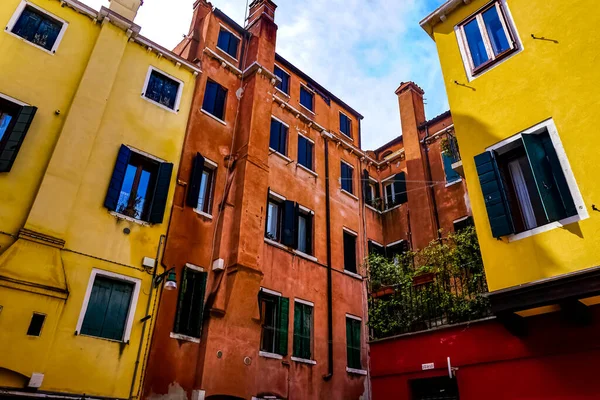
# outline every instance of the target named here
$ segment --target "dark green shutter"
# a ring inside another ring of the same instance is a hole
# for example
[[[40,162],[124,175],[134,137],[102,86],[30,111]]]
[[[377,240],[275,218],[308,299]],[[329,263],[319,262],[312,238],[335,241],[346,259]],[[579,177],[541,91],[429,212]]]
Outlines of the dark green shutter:
[[[453,157],[449,155],[444,152],[442,152],[442,157],[445,174],[447,184],[448,183],[450,183],[458,181],[462,178],[461,177],[452,167],[453,162]]]
[[[534,177],[535,183],[542,202],[545,214],[549,222],[557,221],[567,217],[567,208],[572,213],[575,207],[571,196],[559,162],[552,144],[547,134],[524,134],[522,137],[524,145]],[[550,142],[545,144],[544,138]],[[552,164],[550,160],[551,155],[553,159]]]
[[[302,351],[302,331],[303,327],[302,320],[302,308],[300,303],[295,303],[294,310],[294,323],[293,346],[293,356],[297,357],[301,357]]]
[[[306,217],[306,233],[307,253],[311,255],[312,255],[314,251],[313,246],[313,227],[314,215],[309,213]]]
[[[5,146],[0,149],[0,172],[8,172],[10,171],[31,124],[37,111],[37,107],[27,106],[23,106],[20,110],[17,116],[16,116],[14,124],[9,125],[10,132],[6,132],[5,142]]]
[[[346,320],[346,331],[347,353],[347,366],[351,368],[353,368],[354,362],[354,353],[352,347],[353,338],[352,331],[352,319],[351,319],[347,317]]]
[[[116,211],[122,187],[131,155],[131,151],[126,145],[121,145],[117,157],[105,199],[104,203],[104,207],[111,211]]]
[[[101,335],[112,289],[112,283],[107,279],[99,277],[96,277],[94,281],[92,291],[88,300],[88,304],[83,322],[81,328],[80,333],[86,335],[95,336],[99,336]]]
[[[195,208],[198,206],[202,177],[204,169],[205,158],[199,152],[194,156],[190,178],[188,183],[187,202],[187,206]]]
[[[485,152],[474,157],[488,216],[493,236],[497,238],[514,233],[514,229],[509,204],[506,197],[506,193],[503,186],[498,168],[492,152]]]
[[[277,353],[283,356],[287,356],[288,346],[288,334],[289,312],[289,298],[279,297],[278,300],[278,310],[279,312],[277,320],[277,325],[276,345]]]
[[[150,211],[148,223],[162,223],[164,217],[170,184],[173,168],[173,164],[169,163],[162,163],[159,165],[154,194]]]
[[[352,318],[346,317],[346,325],[347,353],[347,363],[349,368],[361,369],[361,350],[360,352],[361,346],[360,338],[361,334],[361,321]]]
[[[312,319],[312,315],[313,307],[308,305],[304,305],[303,310],[303,319],[302,321],[303,325],[302,334],[303,332],[302,343],[302,350],[301,357],[305,359],[312,359],[311,355]]]
[[[297,247],[296,224],[297,224],[296,205],[293,201],[285,200],[283,207],[283,219],[282,228],[281,243],[284,245],[295,248]]]
[[[203,320],[204,300],[208,273],[204,272],[192,270],[188,268],[184,268],[180,287],[179,298],[176,317],[174,331],[176,333],[198,338],[201,336]]]
[[[406,174],[403,172],[400,173],[395,175],[394,180],[394,192],[395,196],[394,201],[395,204],[405,204],[408,200],[406,182]]]

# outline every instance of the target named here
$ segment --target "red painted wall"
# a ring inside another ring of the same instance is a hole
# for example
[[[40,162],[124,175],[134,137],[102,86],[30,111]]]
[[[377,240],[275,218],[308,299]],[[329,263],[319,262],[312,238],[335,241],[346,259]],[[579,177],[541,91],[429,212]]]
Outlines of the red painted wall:
[[[600,393],[600,340],[600,305],[591,309],[594,319],[591,325],[583,327],[571,325],[563,320],[560,312],[527,318],[529,333],[524,339],[511,335],[497,320],[491,320],[462,325],[436,331],[404,336],[371,343],[371,368],[373,400],[411,399],[410,380],[438,376],[447,376],[447,357],[451,358],[452,366],[457,367],[456,376],[461,400],[550,399],[600,399]],[[421,364],[434,362],[436,369],[429,371],[421,371]]]

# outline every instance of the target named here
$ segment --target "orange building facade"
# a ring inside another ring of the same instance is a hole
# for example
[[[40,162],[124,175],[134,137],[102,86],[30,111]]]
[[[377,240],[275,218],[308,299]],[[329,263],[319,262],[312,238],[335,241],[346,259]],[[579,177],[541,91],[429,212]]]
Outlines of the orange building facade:
[[[199,76],[182,155],[162,266],[176,276],[177,290],[162,290],[145,372],[144,398],[239,399],[370,399],[365,257],[378,246],[394,251],[421,248],[468,219],[470,212],[464,182],[442,157],[443,139],[452,136],[452,122],[449,112],[426,122],[422,90],[412,83],[403,84],[397,91],[402,117],[403,135],[375,151],[361,150],[361,115],[276,52],[277,26],[275,22],[276,5],[270,0],[252,0],[245,27],[240,26],[205,0],[196,1],[190,33],[173,51],[203,69]]]

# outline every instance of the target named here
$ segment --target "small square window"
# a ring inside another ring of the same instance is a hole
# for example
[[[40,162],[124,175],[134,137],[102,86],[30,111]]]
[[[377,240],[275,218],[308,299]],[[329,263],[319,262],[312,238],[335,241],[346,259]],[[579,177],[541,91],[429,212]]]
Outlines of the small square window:
[[[354,168],[342,161],[341,164],[341,188],[347,192],[353,195],[353,176]]]
[[[62,37],[67,27],[67,23],[51,15],[43,9],[25,2],[22,2],[17,11],[7,26],[8,31],[15,35],[20,37],[34,45],[39,47],[49,52],[55,52]]]
[[[178,111],[179,104],[181,93],[182,83],[151,67],[150,68],[144,90],[144,97],[158,104],[171,110]]]
[[[340,112],[339,114],[340,118],[340,131],[346,136],[350,138],[352,138],[351,129],[351,121],[349,117],[344,114]]]
[[[217,47],[221,50],[225,52],[232,57],[237,60],[238,49],[239,47],[240,41],[239,37],[238,37],[231,32],[226,29],[221,27],[218,38]]]
[[[29,336],[40,336],[41,334],[42,328],[46,318],[46,315],[38,313],[33,313],[27,332],[28,337]]]
[[[269,146],[270,148],[283,155],[287,155],[287,142],[289,127],[280,121],[273,118],[271,121],[270,139]]]
[[[289,85],[290,75],[287,73],[282,69],[276,65],[275,64],[274,70],[274,74],[282,80],[278,83],[276,87],[284,93],[289,95]]]
[[[314,144],[313,142],[301,135],[298,135],[298,164],[299,164],[311,170],[314,170],[313,160]]]
[[[470,77],[474,76],[505,57],[519,49],[513,25],[509,19],[502,1],[495,1],[459,25],[457,27],[460,48]]]
[[[305,86],[301,85],[300,90],[300,104],[307,109],[312,112],[314,111],[314,93],[307,88]]]
[[[225,110],[227,94],[227,89],[226,89],[214,81],[208,80],[206,86],[203,103],[202,109],[223,122],[225,118]]]

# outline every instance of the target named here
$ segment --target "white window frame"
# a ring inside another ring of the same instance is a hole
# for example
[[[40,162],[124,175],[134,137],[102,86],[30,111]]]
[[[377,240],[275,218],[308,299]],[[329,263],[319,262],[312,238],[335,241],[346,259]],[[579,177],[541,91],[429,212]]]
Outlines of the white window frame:
[[[141,97],[147,101],[165,110],[173,113],[178,114],[180,110],[180,105],[183,91],[184,83],[179,79],[151,65],[148,70],[145,80]],[[179,84],[176,100],[174,106],[174,110],[157,102],[147,97],[146,93],[151,75],[153,71],[155,71],[160,74],[166,77],[175,81]]]
[[[5,32],[16,38],[17,38],[51,55],[55,54],[64,36],[69,23],[63,19],[53,14],[31,2],[26,0],[22,0],[18,7],[6,26]],[[63,25],[51,50],[48,50],[12,32],[18,20],[27,6],[34,8],[38,11],[59,22]]]
[[[355,168],[353,165],[346,161],[342,159],[340,159],[341,163],[342,163],[351,168],[352,172],[352,188],[353,192],[356,189],[354,183],[354,174]],[[358,197],[352,193],[345,190],[342,185],[342,179],[341,166],[340,169],[340,176],[339,180],[340,184],[340,190],[345,193],[358,200]]]
[[[350,129],[349,136],[341,131],[341,125],[339,128],[340,134],[342,134],[344,138],[347,138],[353,141],[352,132],[353,131],[352,127],[353,119],[345,113],[344,112],[340,110],[339,113],[345,116],[350,122]]]
[[[505,0],[494,0],[486,5],[454,27],[454,29],[466,74],[469,82],[506,61],[522,51],[523,47],[520,37],[516,29],[512,15]],[[507,36],[512,54],[506,55],[499,61],[497,61],[482,18],[482,13],[494,6],[499,14],[501,23]],[[475,17],[485,45],[487,55],[489,59],[486,65],[480,66],[476,72],[464,30],[464,25]]]
[[[218,167],[217,163],[205,157],[204,158],[204,166],[213,171],[213,182],[211,182],[210,189],[211,193],[208,194],[208,199],[210,207],[209,208],[211,211],[213,205],[212,203],[214,199],[215,188],[216,176]],[[210,219],[214,218],[213,217],[212,213],[208,213],[201,210],[196,207],[193,208],[195,212]]]
[[[81,329],[89,303],[89,301],[95,280],[98,275],[112,279],[134,284],[134,290],[131,299],[124,331],[123,338],[117,342],[121,342],[125,343],[129,342],[133,323],[141,286],[141,280],[136,278],[99,269],[93,268],[91,272],[79,317],[76,328],[76,333],[79,335],[97,338],[104,340],[115,341],[115,340],[94,336],[80,334]]]
[[[308,109],[308,108],[301,103],[300,98],[298,99],[299,103],[298,104],[303,108],[309,112],[313,115],[315,115],[315,110],[314,112],[315,106],[315,91],[310,88],[305,84],[301,82],[300,85],[302,87],[309,92],[312,93],[312,106],[313,110]]]
[[[285,73],[288,77],[288,91],[290,90],[290,86],[291,74],[284,68],[280,65],[276,63],[275,64],[276,68],[277,67]],[[290,96],[290,94],[283,91],[276,86],[274,88],[284,95],[289,98]]]
[[[398,205],[388,208],[388,201],[387,197],[386,188],[391,185],[392,191],[392,198],[395,198],[395,192],[394,183],[393,178],[394,180],[395,175],[391,175],[391,176],[386,178],[381,181],[382,187],[382,196],[384,200],[384,208],[385,206],[384,212],[400,206],[401,205]],[[390,182],[387,181],[392,181]]]
[[[522,139],[523,134],[536,134],[541,132],[547,130],[563,172],[574,203],[577,210],[577,215],[553,222],[519,233],[507,236],[509,242],[517,241],[580,221],[584,220],[589,218],[589,213],[586,206],[578,186],[567,156],[554,121],[550,118],[498,143],[486,148],[486,151],[495,151],[499,150],[513,142]]]
[[[217,40],[216,48],[218,49],[229,57],[236,61],[240,61],[237,59],[239,58],[240,50],[242,46],[241,45],[243,42],[241,36],[240,36],[227,27],[221,23],[219,23],[220,28],[219,31],[219,35],[221,30],[222,29],[230,33],[237,38],[238,38],[239,42],[238,48],[235,57],[230,55],[227,51],[223,49],[218,46],[218,37]]]

